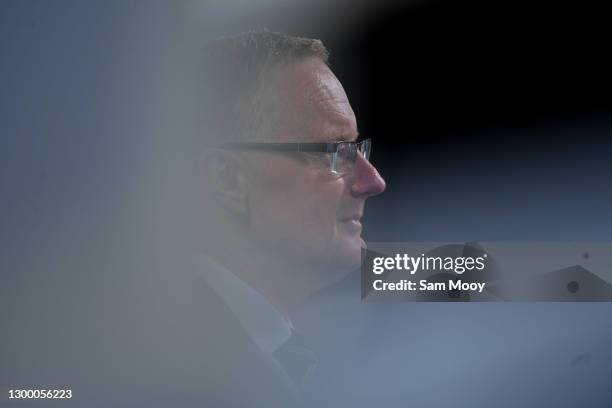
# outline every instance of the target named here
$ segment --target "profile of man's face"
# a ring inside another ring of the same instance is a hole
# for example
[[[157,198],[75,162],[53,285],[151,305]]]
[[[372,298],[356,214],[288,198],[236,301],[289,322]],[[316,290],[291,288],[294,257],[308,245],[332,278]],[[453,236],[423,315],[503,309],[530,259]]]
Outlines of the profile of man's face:
[[[314,165],[296,155],[273,153],[250,153],[246,156],[249,166],[249,233],[258,243],[299,264],[347,269],[358,267],[364,242],[361,236],[362,228],[361,221],[366,198],[383,192],[385,183],[374,167],[359,154],[351,175],[339,176],[333,175],[323,167]],[[325,63],[315,57],[280,67],[271,85],[275,111],[274,122],[269,135],[264,136],[263,140],[278,142],[325,142],[345,140],[349,141],[356,140],[358,135],[356,119],[343,87]]]

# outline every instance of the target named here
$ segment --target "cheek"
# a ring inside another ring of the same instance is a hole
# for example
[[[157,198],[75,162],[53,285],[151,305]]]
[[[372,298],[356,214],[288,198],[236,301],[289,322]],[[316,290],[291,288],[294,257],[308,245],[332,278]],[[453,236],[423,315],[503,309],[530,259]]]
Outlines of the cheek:
[[[340,207],[345,187],[343,180],[324,180],[317,173],[300,168],[297,172],[286,171],[281,180],[278,176],[268,179],[265,187],[253,191],[252,214],[252,226],[272,240],[278,242],[284,247],[294,245],[306,252],[316,250],[322,246],[328,246],[336,234],[338,208]]]
[[[333,236],[336,227],[337,213],[342,199],[343,189],[343,185],[337,181],[325,182],[315,178],[314,180],[309,179],[301,181],[287,196],[286,207],[295,219],[296,223],[300,229],[300,235],[315,235],[310,238],[322,242],[329,241]]]
[[[301,210],[301,214],[303,214],[303,227],[305,231],[309,231],[319,234],[316,238],[321,242],[328,242],[332,239],[336,232],[337,214],[340,205],[342,194],[342,188],[339,186],[329,186],[333,187],[323,191],[313,192],[305,196],[300,200]]]

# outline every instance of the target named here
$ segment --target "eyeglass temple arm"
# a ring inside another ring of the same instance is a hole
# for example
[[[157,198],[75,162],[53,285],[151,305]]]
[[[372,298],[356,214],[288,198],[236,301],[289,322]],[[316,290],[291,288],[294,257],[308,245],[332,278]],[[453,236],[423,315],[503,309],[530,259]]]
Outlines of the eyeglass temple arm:
[[[226,143],[220,146],[225,149],[242,150],[269,151],[306,152],[324,152],[333,153],[337,151],[338,147],[338,143],[268,143],[246,142],[238,142],[234,143]]]

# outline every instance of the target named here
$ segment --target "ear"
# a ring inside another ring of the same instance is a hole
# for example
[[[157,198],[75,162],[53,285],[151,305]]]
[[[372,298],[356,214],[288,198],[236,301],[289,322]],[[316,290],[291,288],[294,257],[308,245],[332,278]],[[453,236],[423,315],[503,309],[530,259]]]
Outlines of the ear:
[[[243,164],[236,155],[230,152],[216,151],[205,156],[205,160],[204,167],[206,174],[209,187],[206,192],[213,195],[214,199],[220,203],[231,212],[242,216],[247,214],[248,210],[248,180],[246,176],[246,172]]]

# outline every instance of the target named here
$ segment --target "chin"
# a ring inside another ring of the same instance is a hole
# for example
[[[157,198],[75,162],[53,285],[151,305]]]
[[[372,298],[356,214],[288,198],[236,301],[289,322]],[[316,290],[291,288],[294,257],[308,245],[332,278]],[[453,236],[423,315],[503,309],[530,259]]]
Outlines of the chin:
[[[328,244],[318,256],[314,256],[314,258],[323,261],[316,266],[313,265],[315,270],[319,270],[316,274],[317,278],[317,290],[323,289],[334,284],[343,279],[349,274],[360,268],[361,264],[362,248],[364,244],[362,238],[350,237],[352,238],[333,242]]]
[[[351,239],[344,242],[342,244],[334,257],[338,267],[343,269],[347,269],[350,271],[357,269],[361,266],[361,262],[362,250],[367,246],[361,237],[352,237]]]

